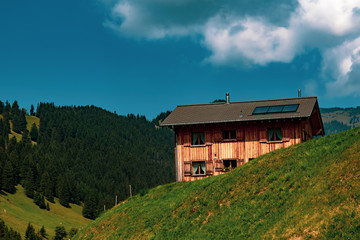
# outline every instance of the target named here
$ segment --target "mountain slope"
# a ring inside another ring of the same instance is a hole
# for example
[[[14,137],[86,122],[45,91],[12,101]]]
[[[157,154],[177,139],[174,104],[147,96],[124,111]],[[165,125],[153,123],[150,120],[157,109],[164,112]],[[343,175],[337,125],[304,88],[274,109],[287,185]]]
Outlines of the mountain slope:
[[[19,232],[24,236],[25,231],[29,222],[34,226],[37,232],[43,225],[45,227],[46,231],[51,237],[55,236],[55,226],[64,226],[67,232],[72,228],[81,228],[90,222],[90,220],[83,217],[82,214],[82,207],[71,203],[71,208],[66,208],[60,205],[56,198],[55,203],[48,202],[50,206],[50,211],[43,209],[41,209],[33,203],[33,200],[25,196],[24,189],[18,184],[16,194],[6,194],[1,191],[0,198],[0,218],[5,221],[8,226]]]
[[[348,131],[299,144],[267,154],[226,174],[194,182],[173,183],[156,187],[143,196],[138,195],[107,211],[78,234],[74,239],[196,239],[245,239],[284,238],[299,239],[320,238],[360,239],[360,129],[356,128]]]
[[[325,132],[328,135],[335,133],[341,132],[357,126],[360,126],[360,106],[359,106],[355,108],[322,108],[320,109],[322,118],[324,124]]]

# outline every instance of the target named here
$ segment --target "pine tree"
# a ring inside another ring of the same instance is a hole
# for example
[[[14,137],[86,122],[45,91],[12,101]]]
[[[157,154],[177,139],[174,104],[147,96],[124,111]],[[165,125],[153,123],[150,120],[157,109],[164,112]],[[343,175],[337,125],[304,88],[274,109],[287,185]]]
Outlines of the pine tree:
[[[21,141],[24,145],[24,146],[28,147],[32,146],[31,140],[29,136],[29,133],[27,129],[25,129],[22,134],[22,137]]]
[[[58,182],[57,187],[58,196],[60,204],[66,207],[71,207],[69,206],[70,196],[69,187],[66,180],[63,176],[60,175],[58,178]]]
[[[26,123],[27,125],[26,116],[26,110],[24,109],[20,111],[21,110],[14,110],[12,109],[11,117],[13,125],[13,131],[20,134],[20,133],[26,129]]]
[[[29,222],[25,233],[25,240],[37,240],[34,227],[32,227],[34,226],[30,223]]]
[[[39,206],[40,209],[45,209],[46,207],[44,196],[39,193],[40,192],[35,192],[34,197],[34,203]]]
[[[34,109],[34,105],[32,104],[30,108],[30,115],[33,116],[35,115]]]
[[[26,196],[28,196],[30,198],[34,198],[34,197],[35,191],[34,193],[36,186],[35,188],[35,183],[34,179],[35,175],[33,171],[32,167],[29,167],[24,184],[25,192]]]
[[[0,100],[0,114],[2,114],[4,110],[5,107],[3,102]]]
[[[45,196],[48,201],[53,202],[54,202],[53,187],[53,183],[50,177],[50,176],[46,170],[42,175],[41,177],[40,184],[40,190],[44,196]]]
[[[44,226],[42,226],[39,232],[39,235],[43,238],[47,239],[48,235]]]
[[[35,123],[33,123],[30,133],[30,136],[31,140],[36,142],[38,137],[38,129]]]
[[[97,200],[94,194],[92,193],[85,198],[84,205],[82,213],[83,216],[90,219],[95,219],[97,216]]]
[[[14,170],[12,165],[10,161],[6,161],[3,171],[2,176],[2,188],[6,191],[10,193],[14,193],[15,191],[15,183]]]
[[[61,240],[67,236],[67,234],[65,228],[62,226],[57,226],[55,229],[55,235],[54,240]]]

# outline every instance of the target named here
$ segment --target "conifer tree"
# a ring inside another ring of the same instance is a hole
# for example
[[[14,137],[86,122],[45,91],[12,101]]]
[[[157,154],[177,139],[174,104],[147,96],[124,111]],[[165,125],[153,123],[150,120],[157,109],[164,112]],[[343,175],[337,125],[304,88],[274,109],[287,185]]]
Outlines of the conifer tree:
[[[40,209],[45,209],[46,207],[44,196],[39,193],[40,192],[35,192],[34,197],[34,203],[39,206]]]
[[[60,204],[66,207],[71,207],[69,206],[70,196],[69,187],[65,178],[61,175],[58,178],[57,188],[58,196]]]
[[[25,129],[22,134],[22,137],[21,142],[25,145],[23,146],[28,147],[32,146],[31,140],[29,136],[29,133],[27,129]]]
[[[48,235],[44,226],[42,226],[39,232],[39,235],[43,238],[47,239]]]
[[[35,115],[34,109],[34,105],[32,104],[30,108],[30,115],[33,116]]]
[[[7,101],[6,101],[4,109],[4,113],[10,113],[11,109],[11,106],[9,102]]]
[[[29,222],[25,233],[25,240],[37,240],[34,227],[32,227],[34,226],[30,223]]]
[[[95,219],[97,216],[97,200],[94,194],[92,193],[85,198],[84,205],[82,213],[83,216],[90,219]]]
[[[6,161],[3,171],[2,176],[2,188],[6,191],[10,193],[14,193],[15,191],[15,183],[14,170],[12,165],[10,161]]]
[[[63,240],[63,237],[64,239],[67,235],[67,233],[64,227],[65,226],[57,226],[55,229],[55,235],[54,240]]]
[[[41,177],[40,184],[40,190],[44,196],[45,196],[48,201],[53,202],[54,202],[53,189],[53,183],[50,177],[50,176],[46,170],[42,175]]]
[[[31,140],[36,142],[38,138],[38,129],[35,123],[33,123],[30,133],[30,136]]]
[[[30,198],[34,198],[35,191],[35,187],[36,188],[34,179],[35,175],[31,166],[30,168],[29,166],[28,170],[24,184],[25,192],[26,195]]]
[[[5,107],[3,102],[0,100],[0,114],[2,114],[4,110]]]

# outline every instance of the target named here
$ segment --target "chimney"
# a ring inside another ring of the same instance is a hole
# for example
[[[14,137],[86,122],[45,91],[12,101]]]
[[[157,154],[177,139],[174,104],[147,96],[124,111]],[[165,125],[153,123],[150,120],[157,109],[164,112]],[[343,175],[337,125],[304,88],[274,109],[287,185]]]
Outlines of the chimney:
[[[298,97],[301,97],[301,89],[298,89]]]
[[[229,93],[226,93],[226,104],[229,104]]]

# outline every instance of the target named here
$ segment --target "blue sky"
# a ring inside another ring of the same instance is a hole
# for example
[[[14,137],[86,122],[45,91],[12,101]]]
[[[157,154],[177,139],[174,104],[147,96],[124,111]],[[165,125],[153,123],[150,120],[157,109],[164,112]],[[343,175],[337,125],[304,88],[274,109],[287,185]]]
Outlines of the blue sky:
[[[27,108],[40,102],[53,102],[57,105],[95,105],[124,115],[130,113],[141,114],[151,119],[162,111],[171,110],[181,104],[206,103],[223,97],[229,92],[231,101],[239,101],[296,97],[298,88],[302,89],[302,96],[318,96],[320,107],[357,107],[360,103],[360,0],[294,0],[290,1],[244,0],[240,1],[230,0],[219,1],[205,0],[91,0],[35,1],[13,0],[0,2],[0,67],[1,101],[18,101],[21,106]]]

